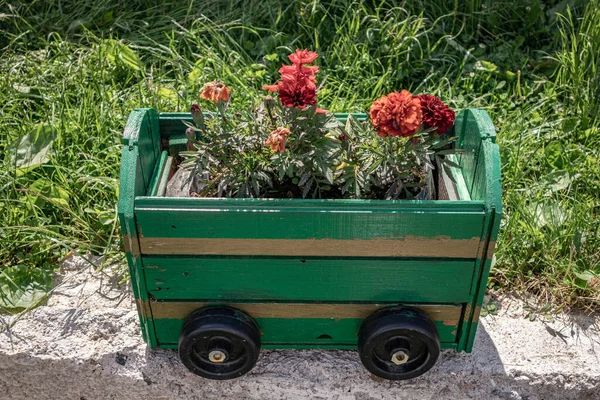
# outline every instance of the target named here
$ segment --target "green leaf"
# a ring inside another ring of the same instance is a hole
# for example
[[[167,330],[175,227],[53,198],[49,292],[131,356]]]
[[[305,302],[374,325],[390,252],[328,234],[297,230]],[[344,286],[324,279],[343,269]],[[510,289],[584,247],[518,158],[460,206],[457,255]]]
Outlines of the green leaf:
[[[168,101],[177,101],[178,97],[178,95],[177,91],[173,90],[174,89],[164,87],[160,87],[157,91],[157,95],[162,99]]]
[[[333,172],[330,168],[326,168],[325,171],[325,179],[329,182],[327,183],[332,184],[334,183]]]
[[[39,268],[31,266],[18,265],[4,268],[0,272],[0,310],[5,310],[11,312],[16,312],[31,308],[39,304],[45,298],[47,294],[52,288],[52,274],[46,268]]]
[[[453,136],[440,141],[432,146],[432,149],[436,149],[441,148],[455,141],[460,137],[457,136]]]
[[[77,19],[73,21],[72,21],[68,28],[67,29],[68,32],[77,32],[83,30],[84,28],[88,29],[92,27],[92,23],[88,20],[84,19]]]
[[[107,59],[113,63],[121,63],[131,69],[136,71],[140,71],[142,64],[134,50],[133,50],[126,45],[116,40],[112,39],[107,39],[102,41],[102,45],[105,51]]]
[[[115,215],[114,211],[102,211],[102,212],[98,214],[98,218],[99,222],[103,225],[110,225],[114,223],[115,219]]]
[[[31,203],[41,208],[45,206],[48,201],[60,207],[68,207],[68,202],[70,197],[68,192],[65,189],[51,181],[43,179],[38,179],[29,186],[29,191],[27,195]]]
[[[440,159],[442,163],[451,167],[459,169],[462,169],[462,167],[458,164],[446,158],[442,158],[444,159]]]
[[[580,273],[574,273],[575,277],[576,277],[574,281],[575,285],[583,289],[587,289],[589,281],[595,278],[597,278],[596,274],[592,271],[588,270],[585,271]]]
[[[479,70],[487,71],[488,72],[492,72],[497,70],[497,66],[491,62],[483,60],[476,62],[475,68]]]
[[[309,173],[305,173],[301,178],[299,182],[298,183],[299,186],[304,186],[308,180],[311,176]],[[295,178],[296,180],[298,179],[296,178]]]
[[[187,78],[190,83],[194,83],[200,80],[200,79],[203,75],[203,66],[204,62],[203,60],[199,60],[195,65],[190,73],[189,73]]]
[[[543,175],[542,185],[548,188],[552,192],[563,190],[567,189],[571,184],[576,176],[571,176],[568,171],[564,170],[556,170]]]
[[[109,11],[103,14],[102,21],[104,23],[108,23],[112,21],[113,19],[113,12],[114,11],[110,10]]]
[[[537,224],[538,228],[548,227],[551,228],[557,228],[566,222],[567,216],[564,210],[559,203],[556,203],[548,201],[536,202],[529,205],[528,208],[532,218]]]
[[[7,151],[7,156],[10,164],[16,168],[17,175],[21,175],[40,166],[48,161],[51,148],[56,136],[51,126],[43,124],[39,124],[34,130],[9,144]]]
[[[566,167],[566,163],[565,150],[561,142],[557,141],[553,141],[545,146],[544,151],[545,158],[549,165],[557,169],[563,169]]]
[[[308,194],[314,182],[314,178],[311,178],[304,187],[302,194],[302,197],[305,198]]]

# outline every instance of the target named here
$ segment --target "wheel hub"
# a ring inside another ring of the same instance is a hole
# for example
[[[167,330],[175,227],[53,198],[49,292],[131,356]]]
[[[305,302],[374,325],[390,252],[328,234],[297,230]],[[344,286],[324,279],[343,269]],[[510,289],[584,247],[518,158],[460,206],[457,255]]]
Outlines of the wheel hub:
[[[394,352],[393,351],[391,358],[391,362],[392,362],[397,365],[401,365],[409,361],[409,355],[407,351],[405,350],[398,350]]]
[[[223,351],[219,350],[213,350],[209,352],[208,358],[210,362],[215,363],[221,363],[225,361],[227,359],[227,355]]]

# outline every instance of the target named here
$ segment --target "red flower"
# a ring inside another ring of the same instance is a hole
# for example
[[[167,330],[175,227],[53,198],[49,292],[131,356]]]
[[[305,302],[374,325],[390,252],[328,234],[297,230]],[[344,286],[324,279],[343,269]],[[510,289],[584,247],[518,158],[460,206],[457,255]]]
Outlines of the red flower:
[[[311,52],[306,49],[303,50],[297,49],[295,53],[290,55],[289,58],[292,63],[297,64],[306,64],[314,62],[318,56],[319,55],[315,52]]]
[[[303,64],[313,62],[318,56],[316,52],[311,52],[306,49],[302,50],[297,49],[295,53],[288,57],[294,63],[291,65],[283,65],[279,70],[282,79],[273,85],[266,85],[262,88],[274,92],[278,92],[278,97],[283,105],[287,107],[305,108],[316,104],[316,73],[318,73],[318,66],[308,66]],[[316,113],[326,113],[326,110],[316,109]]]
[[[403,90],[399,93],[395,92],[383,96],[377,100],[371,105],[370,112],[370,116],[371,122],[377,131],[378,135],[382,137],[393,136],[399,136],[408,137],[413,135],[419,127],[422,121],[422,114],[420,100],[416,97],[412,96],[407,90]]]
[[[423,119],[423,121],[425,128],[436,127],[439,134],[445,133],[453,124],[455,117],[455,112],[442,102],[438,97],[425,94],[417,96],[420,99]]]

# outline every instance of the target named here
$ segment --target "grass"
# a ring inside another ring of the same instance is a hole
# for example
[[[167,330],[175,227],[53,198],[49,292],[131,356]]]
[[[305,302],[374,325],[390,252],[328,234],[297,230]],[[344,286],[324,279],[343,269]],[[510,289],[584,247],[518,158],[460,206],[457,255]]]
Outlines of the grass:
[[[228,0],[129,2],[69,1],[8,1],[0,16],[0,152],[3,156],[0,172],[0,304],[11,311],[31,307],[51,286],[51,275],[61,258],[74,249],[103,255],[108,266],[120,261],[118,224],[116,218],[121,131],[130,111],[136,107],[154,107],[161,111],[185,111],[204,82],[219,79],[234,89],[234,107],[244,107],[262,93],[261,85],[276,81],[277,69],[294,48],[318,50],[324,88],[320,91],[321,106],[332,111],[365,111],[376,97],[401,88],[438,95],[457,110],[473,106],[488,110],[498,129],[498,142],[501,146],[505,213],[489,287],[525,290],[558,307],[591,308],[600,305],[600,234],[599,230],[600,188],[600,13],[597,2],[531,1],[405,1],[401,2],[334,0],[240,2]],[[34,143],[39,149],[52,140],[51,147],[40,165],[10,157],[19,146]]]

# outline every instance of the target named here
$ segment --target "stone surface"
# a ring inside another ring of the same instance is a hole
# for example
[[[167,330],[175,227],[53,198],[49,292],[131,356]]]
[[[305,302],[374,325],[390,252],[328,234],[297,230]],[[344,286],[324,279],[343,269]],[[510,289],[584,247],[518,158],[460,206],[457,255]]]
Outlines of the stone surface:
[[[200,182],[203,180],[208,180],[208,173],[196,174],[191,180],[190,178],[191,170],[187,169],[179,168],[167,183],[165,197],[189,197],[193,193],[199,193],[207,185]]]
[[[472,354],[445,351],[437,365],[423,377],[404,382],[382,381],[365,372],[355,351],[262,351],[258,364],[250,373],[237,380],[220,382],[203,379],[188,372],[179,361],[175,350],[149,350],[141,339],[137,316],[128,284],[118,287],[118,277],[98,272],[79,256],[65,261],[57,282],[57,287],[47,304],[19,317],[0,316],[0,361],[0,397],[8,399],[246,399],[291,399],[295,398],[368,400],[373,399],[530,399],[600,399],[599,321],[597,317],[574,315],[556,315],[552,321],[541,315],[530,321],[521,301],[511,298],[500,299],[498,314],[483,317]]]

